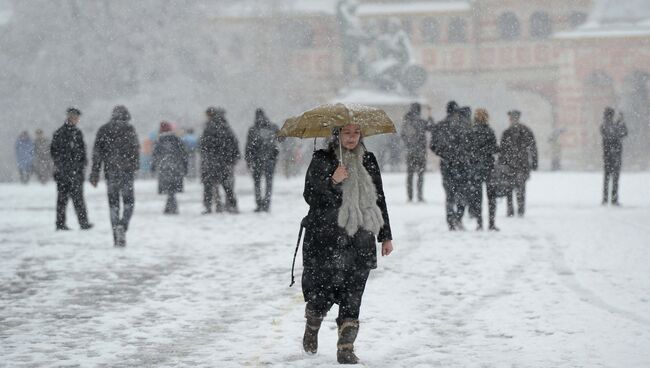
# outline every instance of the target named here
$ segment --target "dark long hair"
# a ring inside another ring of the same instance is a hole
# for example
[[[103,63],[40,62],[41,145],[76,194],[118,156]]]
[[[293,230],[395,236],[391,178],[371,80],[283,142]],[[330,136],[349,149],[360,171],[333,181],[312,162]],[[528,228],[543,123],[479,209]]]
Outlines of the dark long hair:
[[[341,127],[335,127],[332,132],[332,136],[327,139],[326,144],[326,150],[332,153],[336,154],[337,151],[338,153],[339,148],[339,144],[340,138],[339,138]],[[361,145],[364,150],[364,151],[368,151],[363,140],[363,136],[362,134],[359,141],[359,145]]]

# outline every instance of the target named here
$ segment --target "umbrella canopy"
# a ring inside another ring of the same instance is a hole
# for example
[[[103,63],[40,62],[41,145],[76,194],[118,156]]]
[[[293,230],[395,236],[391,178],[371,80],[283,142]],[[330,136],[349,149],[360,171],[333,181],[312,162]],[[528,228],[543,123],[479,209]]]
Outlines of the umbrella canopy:
[[[332,130],[338,127],[342,127],[349,124],[355,124],[360,126],[363,137],[374,135],[389,133],[395,133],[396,130],[393,122],[383,110],[377,108],[361,105],[336,103],[338,104],[328,104],[316,107],[297,116],[287,119],[282,128],[278,133],[278,137],[292,137],[305,138],[328,137],[332,135]]]

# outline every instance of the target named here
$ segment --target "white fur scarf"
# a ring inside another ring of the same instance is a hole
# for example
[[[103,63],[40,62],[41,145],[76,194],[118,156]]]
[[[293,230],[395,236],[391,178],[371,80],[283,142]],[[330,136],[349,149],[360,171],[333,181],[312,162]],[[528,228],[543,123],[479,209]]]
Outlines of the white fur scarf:
[[[377,235],[384,223],[381,211],[377,205],[377,196],[376,189],[369,174],[363,164],[363,150],[360,145],[352,151],[343,149],[343,163],[346,167],[348,171],[348,178],[342,182],[342,204],[338,212],[338,225],[346,230],[348,235],[352,236],[361,228],[365,229]],[[337,149],[336,154],[338,158],[339,152]]]

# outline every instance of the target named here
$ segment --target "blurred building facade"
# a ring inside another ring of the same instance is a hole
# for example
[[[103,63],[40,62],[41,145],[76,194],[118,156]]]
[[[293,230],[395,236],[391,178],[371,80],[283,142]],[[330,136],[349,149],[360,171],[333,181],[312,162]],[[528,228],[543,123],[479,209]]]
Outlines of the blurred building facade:
[[[644,169],[650,165],[650,104],[649,100],[650,70],[650,2],[645,0],[614,1],[610,0],[556,0],[392,1],[367,0],[359,2],[356,12],[364,27],[384,29],[394,19],[398,19],[409,37],[419,64],[427,71],[427,82],[418,95],[440,111],[448,99],[459,99],[462,103],[495,104],[493,120],[505,121],[505,111],[510,107],[524,110],[525,121],[536,131],[544,160],[549,163],[554,155],[561,154],[563,167],[578,169],[594,169],[600,167],[600,137],[598,129],[605,106],[613,106],[624,111],[630,134],[625,150],[627,167]],[[298,82],[281,96],[289,101],[330,101],[349,84],[343,74],[342,35],[337,13],[338,0],[298,1],[254,1],[236,1],[209,13],[212,23],[227,30],[240,29],[219,57],[232,61],[246,59],[274,74],[280,64],[284,73],[291,73]],[[508,96],[523,96],[511,101],[501,101],[501,92]],[[546,141],[550,136],[559,137],[559,145]]]

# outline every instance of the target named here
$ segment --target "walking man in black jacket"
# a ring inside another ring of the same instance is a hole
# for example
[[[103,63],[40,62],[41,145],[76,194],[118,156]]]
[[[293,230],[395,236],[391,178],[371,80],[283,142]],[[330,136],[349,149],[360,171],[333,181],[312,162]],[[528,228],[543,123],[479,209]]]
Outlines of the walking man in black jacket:
[[[54,179],[57,185],[56,230],[69,230],[66,224],[66,210],[68,199],[72,199],[81,229],[86,230],[93,226],[89,221],[85,202],[83,196],[83,188],[85,169],[87,165],[86,148],[81,130],[77,126],[80,120],[81,112],[75,108],[68,108],[67,117],[63,126],[56,130],[53,137],[50,150],[54,165]]]
[[[273,124],[266,116],[262,108],[257,108],[254,125],[249,130],[245,150],[245,159],[248,167],[251,171],[254,179],[256,206],[255,212],[263,211],[268,212],[270,208],[272,189],[273,177],[279,150],[277,146],[277,140],[276,135],[279,129],[277,125]],[[264,196],[262,196],[262,178],[265,178],[265,187]]]
[[[465,210],[466,192],[467,187],[468,143],[470,126],[461,121],[460,109],[456,101],[450,101],[447,105],[447,117],[436,125],[432,135],[431,150],[442,159],[440,164],[446,198],[446,214],[448,226],[451,231],[464,229],[462,219]]]
[[[609,191],[609,182],[611,177],[612,185],[611,204],[615,206],[619,206],[618,197],[619,178],[622,165],[622,139],[628,135],[627,128],[623,120],[622,114],[620,114],[618,119],[614,122],[614,116],[615,112],[613,108],[607,107],[604,112],[604,119],[600,129],[603,141],[604,165],[604,176],[603,199],[602,204],[605,205],[608,203]]]
[[[114,108],[109,122],[100,127],[94,143],[90,183],[96,188],[100,178],[100,172],[103,165],[107,188],[111,222],[115,246],[122,247],[126,245],[125,233],[128,229],[131,217],[133,213],[135,200],[134,193],[134,184],[135,172],[139,166],[139,144],[137,135],[133,126],[129,123],[131,118],[130,114],[125,106],[119,105]],[[122,202],[123,213],[120,215],[120,202]]]
[[[234,191],[234,167],[236,163],[241,157],[238,145],[238,141],[234,133],[225,118],[225,112],[222,108],[209,107],[206,112],[208,120],[204,131],[200,138],[199,143],[201,158],[201,176],[204,187],[204,203],[205,209],[204,213],[210,213],[212,210],[213,196],[219,186],[223,186],[226,197],[226,211],[232,213],[238,213],[237,202]]]
[[[514,216],[513,192],[516,192],[518,208],[518,216],[523,217],[525,213],[526,189],[526,181],[529,179],[531,170],[537,170],[538,164],[538,155],[536,143],[534,135],[530,128],[520,122],[521,111],[513,110],[508,113],[511,126],[505,130],[501,138],[499,162],[507,166],[512,173],[513,181],[511,184],[511,189],[507,196],[507,215],[510,217]]]

